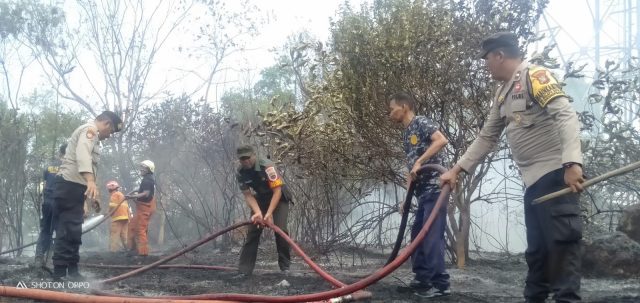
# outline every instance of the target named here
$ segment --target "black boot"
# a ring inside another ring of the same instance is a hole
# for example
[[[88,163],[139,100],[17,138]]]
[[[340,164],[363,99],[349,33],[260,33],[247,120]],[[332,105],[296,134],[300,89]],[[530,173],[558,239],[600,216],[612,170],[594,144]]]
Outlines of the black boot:
[[[67,275],[67,266],[63,265],[54,265],[54,269],[52,275],[52,279],[55,281],[62,281]]]
[[[75,264],[69,264],[68,269],[68,274],[70,279],[74,281],[80,282],[81,281],[85,281],[85,277],[80,274],[79,272],[77,263]]]
[[[33,267],[38,268],[38,269],[46,266],[45,265],[44,255],[36,255],[35,258],[33,265]]]

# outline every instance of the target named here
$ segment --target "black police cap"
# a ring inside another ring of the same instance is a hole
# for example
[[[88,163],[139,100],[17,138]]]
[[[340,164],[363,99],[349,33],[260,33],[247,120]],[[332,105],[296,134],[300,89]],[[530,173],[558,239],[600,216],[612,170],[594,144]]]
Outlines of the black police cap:
[[[105,116],[111,121],[114,128],[114,132],[118,132],[122,130],[123,124],[122,120],[119,115],[114,112],[110,111],[106,111],[102,112],[101,116]]]
[[[499,48],[506,47],[519,48],[518,37],[514,34],[510,32],[499,32],[490,36],[483,40],[481,46],[481,50],[478,56],[480,58],[485,59],[488,53],[494,50]]]
[[[66,149],[68,144],[67,143],[63,143],[59,148],[59,152],[60,154],[64,154],[66,153]]]

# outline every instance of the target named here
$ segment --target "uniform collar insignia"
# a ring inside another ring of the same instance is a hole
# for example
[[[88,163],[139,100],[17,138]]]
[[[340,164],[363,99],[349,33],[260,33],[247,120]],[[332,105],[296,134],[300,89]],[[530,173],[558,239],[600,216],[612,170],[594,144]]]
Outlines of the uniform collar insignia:
[[[520,78],[523,72],[528,66],[529,65],[528,62],[524,61],[523,62],[519,64],[517,68],[512,77],[512,81],[520,81]]]
[[[517,71],[513,79],[513,81],[518,81],[520,80],[521,72],[522,71]]]

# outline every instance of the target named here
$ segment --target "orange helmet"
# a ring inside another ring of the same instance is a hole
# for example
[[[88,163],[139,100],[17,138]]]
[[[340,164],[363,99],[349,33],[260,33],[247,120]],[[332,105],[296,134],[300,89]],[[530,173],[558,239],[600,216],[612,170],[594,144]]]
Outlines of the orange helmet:
[[[110,190],[116,190],[120,187],[118,183],[116,182],[118,181],[109,181],[106,185],[107,189]]]

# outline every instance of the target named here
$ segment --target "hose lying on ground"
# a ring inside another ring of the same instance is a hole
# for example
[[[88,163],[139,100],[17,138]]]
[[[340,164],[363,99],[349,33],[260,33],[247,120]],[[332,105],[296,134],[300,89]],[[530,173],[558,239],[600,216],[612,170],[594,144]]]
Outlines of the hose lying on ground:
[[[449,185],[445,185],[442,190],[433,210],[421,230],[412,242],[391,262],[367,277],[350,285],[346,285],[328,274],[309,258],[286,233],[270,222],[264,222],[266,226],[272,229],[286,240],[292,247],[312,268],[325,279],[339,288],[314,294],[287,296],[273,296],[238,294],[207,294],[187,296],[161,296],[153,299],[178,300],[216,300],[250,302],[272,302],[276,303],[293,302],[304,302],[321,301],[331,299],[331,302],[348,302],[355,300],[369,298],[372,294],[361,290],[385,277],[404,263],[417,248],[427,234],[434,220],[440,214],[439,210],[448,200],[450,189]],[[110,283],[121,280],[146,271],[169,261],[231,230],[252,223],[248,221],[235,224],[210,235],[179,251],[169,256],[136,270],[102,281],[104,283]],[[134,302],[133,299],[144,299],[140,297],[108,294],[94,289],[94,293],[107,295],[106,299],[120,299],[120,301],[108,301],[111,302]],[[29,295],[35,295],[28,289],[15,289],[11,292],[7,292],[4,287],[0,289],[0,294],[4,293],[9,296],[31,298]],[[445,169],[438,165],[425,165],[419,170],[432,169],[443,173]],[[57,293],[60,297],[66,300],[72,300],[64,296],[73,294]],[[77,302],[75,301],[62,301],[66,302]]]
[[[305,302],[325,300],[333,298],[337,298],[352,294],[352,298],[357,298],[358,294],[356,292],[380,280],[403,264],[411,255],[422,241],[428,232],[440,209],[448,200],[450,189],[450,185],[445,185],[442,189],[441,193],[432,212],[421,230],[413,241],[401,252],[397,258],[372,274],[357,282],[349,285],[328,291],[312,294],[288,296],[271,296],[240,294],[208,294],[185,296],[162,296],[156,298],[177,299],[209,299],[230,300],[246,302],[271,302],[275,303],[294,302]],[[296,252],[300,253],[299,247],[283,232],[270,222],[267,222],[267,226],[271,228],[290,243]],[[440,165],[425,165],[420,171],[427,169],[434,169],[442,173],[446,170]],[[99,291],[94,291],[94,293],[109,295],[115,295]],[[133,298],[136,296],[121,296],[128,298]],[[370,295],[365,292],[361,292],[362,295]],[[326,273],[322,274],[318,273],[324,278]],[[110,281],[115,278],[105,280],[105,282]],[[316,266],[311,260],[308,260]]]
[[[160,269],[174,269],[172,268],[181,269],[199,269],[208,270],[231,271],[237,271],[237,268],[232,267],[220,266],[201,265],[191,264],[166,264],[154,267]],[[83,263],[78,264],[82,267],[90,268],[111,269],[136,269],[144,267],[139,265],[107,265],[101,264]]]
[[[170,261],[206,243],[225,233],[240,227],[243,226],[253,224],[249,221],[237,223],[223,229],[211,234],[203,239],[199,240],[185,248],[168,256],[130,272],[114,277],[101,281],[101,283],[110,283],[122,280],[149,270],[157,266],[161,265]]]
[[[234,301],[208,300],[173,300],[149,298],[126,298],[110,297],[69,293],[37,289],[22,289],[4,286],[0,286],[0,297],[12,297],[25,298],[37,300],[41,300],[45,302],[57,302],[110,303],[153,303],[157,302],[168,303],[229,303]]]

